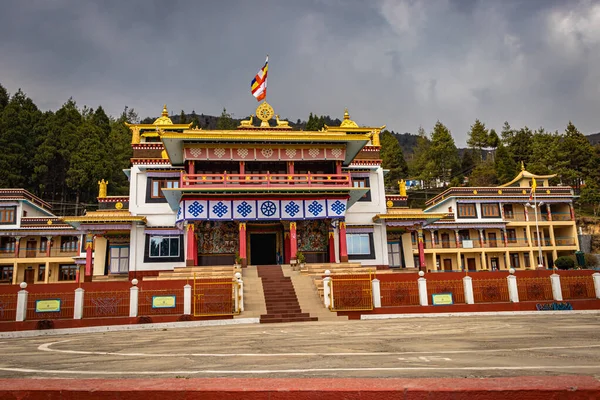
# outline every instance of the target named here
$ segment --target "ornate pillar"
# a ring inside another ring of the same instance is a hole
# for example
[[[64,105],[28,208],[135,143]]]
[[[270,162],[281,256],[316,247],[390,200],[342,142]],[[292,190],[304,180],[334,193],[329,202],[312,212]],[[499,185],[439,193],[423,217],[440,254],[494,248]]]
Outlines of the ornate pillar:
[[[529,221],[529,217],[528,208],[527,206],[524,206],[524,209],[525,221]]]
[[[195,161],[193,160],[189,160],[188,163],[188,174],[193,175],[195,174]]]
[[[186,231],[186,240],[187,244],[186,249],[186,266],[193,266],[197,265],[197,252],[195,255],[195,237],[194,230],[195,232],[195,227],[193,223],[188,223]]]
[[[575,220],[574,208],[572,203],[569,203],[569,207],[570,215],[571,220]]]
[[[340,221],[339,226],[339,246],[340,258],[340,262],[348,262],[347,244],[346,231],[346,225],[345,221]]]
[[[419,261],[420,265],[419,269],[421,270],[425,270],[426,269],[425,258],[424,250],[423,235],[423,231],[421,227],[417,232],[418,234],[418,245]]]
[[[287,164],[287,173],[291,175],[293,175],[295,173],[294,170],[294,161],[288,161]]]
[[[331,263],[335,263],[336,259],[335,254],[335,248],[334,231],[332,226],[330,224],[330,228],[328,234],[328,238],[329,244],[328,242],[329,252],[329,262]]]
[[[16,236],[15,239],[14,257],[19,259],[20,245],[20,241],[22,237],[20,236]],[[16,275],[16,270],[15,273]]]
[[[290,222],[290,260],[296,260],[297,256],[297,235],[296,226],[297,228],[296,222]]]
[[[436,243],[435,238],[434,231],[432,230],[430,230],[431,240],[432,244],[432,248],[435,248]]]
[[[240,161],[239,164],[239,173],[242,175],[246,174],[245,173],[245,161]]]
[[[546,204],[547,215],[548,221],[552,221],[551,205],[550,204]]]
[[[508,244],[507,231],[505,226],[503,229],[503,235],[504,247],[508,247]]]
[[[504,220],[504,215],[503,204],[501,201],[499,204],[500,217]]]
[[[86,236],[85,249],[86,253],[85,276],[84,281],[91,279],[92,273],[92,255],[94,235],[91,233],[87,233]]]
[[[239,256],[241,259],[242,267],[246,267],[248,265],[247,260],[247,247],[246,236],[247,238],[246,231],[246,223],[244,222],[240,222],[239,225]]]
[[[484,248],[484,241],[485,243],[484,236],[484,231],[483,229],[479,229],[479,237],[480,247],[483,248]]]
[[[51,256],[52,238],[54,237],[50,236],[47,236],[46,239],[47,239],[46,248],[46,257],[50,257]]]
[[[460,248],[460,240],[459,231],[460,230],[456,229],[453,231],[455,232],[455,236],[456,248]]]
[[[342,161],[338,160],[337,162],[336,160],[336,174],[342,174]]]

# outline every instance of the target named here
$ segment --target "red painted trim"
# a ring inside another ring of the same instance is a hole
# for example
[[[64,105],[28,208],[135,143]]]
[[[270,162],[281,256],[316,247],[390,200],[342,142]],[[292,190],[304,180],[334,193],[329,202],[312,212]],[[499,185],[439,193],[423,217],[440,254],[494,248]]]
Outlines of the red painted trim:
[[[600,397],[600,383],[593,376],[536,376],[493,378],[390,378],[383,379],[353,378],[205,378],[179,379],[172,378],[152,379],[0,379],[0,398],[18,398],[55,400],[96,399],[143,399],[147,400],[162,399],[233,399],[274,400],[297,399],[309,400],[327,398],[394,400],[399,399],[459,400],[472,399],[500,400],[513,399],[545,400],[550,399],[573,400],[594,399]]]

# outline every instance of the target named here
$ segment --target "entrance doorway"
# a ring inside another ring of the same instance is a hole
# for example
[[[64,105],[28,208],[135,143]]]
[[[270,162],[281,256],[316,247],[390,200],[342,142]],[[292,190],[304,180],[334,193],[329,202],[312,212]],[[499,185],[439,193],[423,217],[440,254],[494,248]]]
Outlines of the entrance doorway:
[[[476,269],[476,260],[473,258],[468,258],[467,261],[467,269],[470,271],[475,271]]]
[[[250,260],[250,264],[255,265],[273,265],[277,263],[276,259],[277,247],[277,237],[276,233],[250,233],[250,245],[251,249]]]
[[[27,267],[24,272],[24,281],[28,284],[32,284],[34,283],[35,275],[35,269],[34,271],[33,267]]]
[[[452,271],[452,260],[450,259],[443,259],[443,263],[444,271]]]
[[[496,271],[499,270],[499,258],[495,257],[494,257],[490,259],[491,269],[492,271]]]

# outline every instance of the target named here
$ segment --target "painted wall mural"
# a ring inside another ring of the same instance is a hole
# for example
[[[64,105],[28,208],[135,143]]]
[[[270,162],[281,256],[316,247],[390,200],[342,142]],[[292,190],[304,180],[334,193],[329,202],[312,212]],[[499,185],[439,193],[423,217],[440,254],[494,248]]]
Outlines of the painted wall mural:
[[[234,222],[217,222],[205,221],[198,224],[197,232],[198,248],[198,254],[233,254],[237,252],[239,247],[238,243],[239,237],[238,225]]]
[[[298,250],[304,252],[322,252],[327,251],[328,243],[328,223],[322,220],[308,220],[298,222],[297,226]]]

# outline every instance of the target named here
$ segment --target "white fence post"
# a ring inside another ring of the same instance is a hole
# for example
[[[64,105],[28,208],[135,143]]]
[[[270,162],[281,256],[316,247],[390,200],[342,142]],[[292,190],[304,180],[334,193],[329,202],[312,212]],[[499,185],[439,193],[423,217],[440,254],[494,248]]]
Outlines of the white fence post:
[[[467,304],[474,304],[474,293],[473,289],[472,278],[466,275],[463,279],[463,283],[465,302]]]
[[[82,319],[83,315],[84,305],[84,289],[80,288],[75,289],[74,308],[74,313],[73,318],[76,319]]]
[[[427,306],[428,304],[428,297],[426,279],[422,276],[424,276],[424,272],[419,270],[419,274],[420,278],[418,280],[419,300],[421,306]]]
[[[514,275],[515,270],[511,267],[509,270],[509,276],[507,276],[508,292],[509,296],[509,300],[514,303],[515,303],[519,302],[519,299],[517,283],[517,279]]]
[[[27,286],[27,282],[22,282],[20,285],[21,289],[18,293],[17,298],[16,317],[16,321],[25,321],[26,317],[27,306],[28,300],[28,292],[25,290]]]
[[[139,288],[137,287],[138,281],[137,279],[133,279],[131,282],[133,286],[130,289],[130,311],[129,316],[132,317],[137,317],[138,315],[138,302]]]
[[[592,274],[593,282],[594,282],[595,292],[596,298],[600,298],[600,273],[595,272],[597,273]]]
[[[371,281],[372,291],[372,295],[373,307],[376,308],[381,308],[381,298],[380,281],[376,278]]]
[[[553,298],[556,301],[563,301],[562,291],[561,287],[560,276],[555,273],[550,276]]]
[[[331,301],[331,288],[330,283],[331,281],[330,272],[331,271],[327,270],[324,272],[326,276],[323,280],[323,288],[324,304],[327,309],[332,309],[333,305]]]
[[[184,309],[183,313],[186,315],[191,315],[192,303],[192,289],[191,285],[187,284],[184,287]]]
[[[236,283],[237,281],[236,290],[237,290],[236,297],[236,307],[240,307],[235,309],[241,312],[245,311],[244,310],[244,292],[243,288],[244,284],[243,282],[241,273],[237,272],[236,274],[235,272]]]

